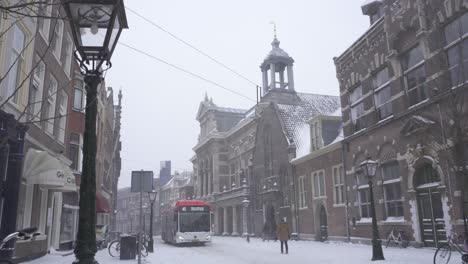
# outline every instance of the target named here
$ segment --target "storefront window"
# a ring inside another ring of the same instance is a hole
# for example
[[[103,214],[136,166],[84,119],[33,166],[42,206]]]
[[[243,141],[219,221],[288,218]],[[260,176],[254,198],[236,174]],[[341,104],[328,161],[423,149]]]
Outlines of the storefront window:
[[[60,237],[60,243],[72,241],[74,240],[73,233],[74,218],[73,215],[73,209],[63,207],[62,211]]]

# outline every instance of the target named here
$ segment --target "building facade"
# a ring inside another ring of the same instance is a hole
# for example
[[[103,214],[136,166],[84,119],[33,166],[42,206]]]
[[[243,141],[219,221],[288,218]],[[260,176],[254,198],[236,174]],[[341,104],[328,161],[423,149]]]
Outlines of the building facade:
[[[197,145],[193,148],[196,154],[192,161],[195,173],[194,179],[196,198],[209,202],[214,211],[213,232],[218,235],[230,235],[235,236],[249,234],[248,220],[251,215],[247,208],[249,203],[250,192],[248,184],[249,180],[249,164],[251,160],[255,134],[254,109],[247,110],[219,107],[212,100],[205,96],[198,109],[197,119],[200,123],[200,132]]]
[[[386,234],[393,225],[406,232],[415,245],[428,246],[437,246],[446,241],[446,237],[453,232],[461,232],[463,222],[462,209],[466,196],[467,132],[466,124],[467,78],[466,53],[462,52],[462,45],[466,45],[468,13],[466,3],[462,1],[423,1],[390,0],[386,1],[368,1],[362,8],[363,13],[370,16],[371,27],[341,55],[334,59],[339,82],[344,126],[344,163],[348,200],[350,233],[352,237],[370,238],[372,233],[368,182],[358,165],[368,157],[378,161],[380,166],[375,181],[376,214],[381,234]]]
[[[341,117],[341,108],[337,112],[330,115],[320,115],[313,118],[300,130],[301,147],[297,151],[297,157],[291,161],[293,165],[294,176],[297,183],[296,187],[298,228],[298,234],[300,239],[313,239],[321,241],[328,239],[341,240],[345,240],[348,236],[346,223],[346,186],[344,180],[344,170],[342,160],[342,154],[341,139],[343,139]]]
[[[300,132],[310,119],[316,116],[335,113],[340,106],[338,97],[325,95],[302,93],[296,91],[294,81],[293,67],[294,59],[279,47],[280,43],[275,35],[272,45],[272,49],[260,66],[263,78],[263,92],[260,102],[256,108],[256,136],[252,162],[252,205],[254,212],[253,224],[255,235],[276,236],[276,227],[280,220],[285,220],[290,224],[292,233],[295,237],[298,232],[298,209],[296,188],[297,182],[291,162],[297,155],[298,149],[302,148],[302,143]]]

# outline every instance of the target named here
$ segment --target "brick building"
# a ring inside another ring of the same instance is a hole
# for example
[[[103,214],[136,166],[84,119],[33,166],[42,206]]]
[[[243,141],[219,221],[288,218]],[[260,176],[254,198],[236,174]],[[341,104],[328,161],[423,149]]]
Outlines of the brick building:
[[[297,149],[297,157],[291,161],[294,167],[294,176],[296,181],[298,230],[299,238],[304,239],[314,239],[322,241],[326,239],[344,240],[347,235],[346,222],[346,203],[344,175],[342,160],[342,152],[341,141],[343,137],[341,124],[341,111],[339,108],[336,112],[328,115],[319,115],[311,119],[299,130],[300,148]]]
[[[369,187],[359,168],[359,164],[369,156],[381,164],[375,180],[376,213],[381,236],[394,226],[405,231],[415,245],[436,246],[445,241],[448,234],[461,231],[463,191],[468,189],[462,185],[466,172],[466,156],[467,136],[466,121],[467,66],[466,39],[468,15],[466,1],[428,1],[387,0],[383,1],[367,1],[362,8],[363,13],[370,17],[371,27],[339,57],[334,58],[340,90],[344,127],[344,164],[347,185],[350,233],[352,237],[371,238]]]
[[[297,156],[297,149],[302,147],[299,132],[310,119],[316,116],[334,113],[339,107],[339,98],[335,96],[321,95],[296,92],[294,82],[293,67],[294,59],[279,47],[280,43],[275,35],[272,45],[272,49],[260,66],[263,78],[263,92],[259,103],[256,107],[256,128],[255,145],[253,151],[251,174],[253,179],[250,186],[252,193],[251,199],[253,214],[253,233],[259,235],[266,231],[272,235],[276,232],[275,226],[282,219],[286,219],[290,223],[292,232],[297,235],[297,217],[298,213],[296,191],[297,182],[290,161]]]

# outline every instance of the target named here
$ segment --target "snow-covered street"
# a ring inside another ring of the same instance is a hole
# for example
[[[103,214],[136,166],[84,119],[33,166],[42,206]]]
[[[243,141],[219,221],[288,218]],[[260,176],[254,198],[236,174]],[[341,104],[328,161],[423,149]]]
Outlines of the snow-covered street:
[[[339,264],[376,263],[370,261],[371,255],[371,246],[342,243],[322,243],[310,241],[289,241],[289,255],[281,255],[279,242],[263,242],[258,239],[252,239],[248,244],[244,238],[216,237],[211,245],[195,247],[177,247],[164,244],[158,238],[155,244],[155,252],[144,259],[143,263],[160,264],[177,264],[181,263],[204,264],[233,264],[242,263],[255,264],[298,263]],[[421,249],[409,248],[405,249],[393,248],[384,248],[385,263],[392,264],[430,264],[433,260],[434,249]],[[73,254],[63,257],[58,255],[49,255],[27,263],[30,264],[71,264],[74,258]],[[107,250],[100,250],[96,257],[100,264],[121,263],[137,263],[137,260],[123,261],[109,256]],[[459,254],[454,251],[450,264],[461,264]]]

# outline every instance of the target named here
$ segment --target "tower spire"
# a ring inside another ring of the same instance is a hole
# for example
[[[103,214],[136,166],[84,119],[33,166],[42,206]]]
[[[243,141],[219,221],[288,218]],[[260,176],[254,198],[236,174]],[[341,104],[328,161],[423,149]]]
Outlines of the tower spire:
[[[277,37],[277,32],[276,23],[273,21],[272,21],[269,23],[273,25],[274,39],[278,38]]]

